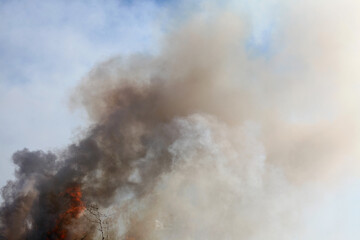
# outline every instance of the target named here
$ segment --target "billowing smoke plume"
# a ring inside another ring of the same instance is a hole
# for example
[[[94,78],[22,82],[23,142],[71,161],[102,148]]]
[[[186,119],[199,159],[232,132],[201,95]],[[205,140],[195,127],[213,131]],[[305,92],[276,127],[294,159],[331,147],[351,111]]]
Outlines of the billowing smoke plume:
[[[354,108],[353,78],[358,72],[347,54],[349,44],[356,39],[351,31],[342,28],[354,22],[341,18],[335,25],[328,24],[329,16],[318,12],[318,5],[305,2],[302,9],[286,8],[292,15],[282,14],[287,20],[279,28],[281,39],[272,39],[274,52],[265,57],[253,55],[247,42],[252,31],[251,23],[244,17],[228,12],[195,15],[181,27],[170,34],[158,56],[137,55],[125,59],[117,57],[100,64],[90,71],[74,94],[73,103],[84,106],[93,123],[79,141],[58,153],[22,150],[12,156],[16,166],[16,180],[8,183],[2,190],[3,201],[0,214],[0,239],[16,240],[21,239],[155,239],[159,240],[180,239],[296,239],[301,229],[300,213],[312,197],[306,196],[306,186],[321,182],[328,183],[343,173],[339,166],[346,166],[348,159],[357,159],[356,145],[358,134],[359,111]],[[354,8],[353,4],[344,4],[338,15]],[[338,4],[326,2],[327,9],[336,9]],[[334,36],[341,30],[343,34],[339,37]],[[349,59],[349,64],[343,64],[344,59]],[[306,19],[297,16],[302,13]]]

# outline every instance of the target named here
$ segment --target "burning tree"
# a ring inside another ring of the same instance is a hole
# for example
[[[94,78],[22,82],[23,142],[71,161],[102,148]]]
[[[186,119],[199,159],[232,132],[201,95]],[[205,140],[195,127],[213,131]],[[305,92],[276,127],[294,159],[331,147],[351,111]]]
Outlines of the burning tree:
[[[48,231],[46,239],[48,240],[55,239],[66,239],[68,234],[67,227],[72,221],[80,216],[85,209],[85,207],[82,201],[82,194],[80,186],[74,186],[66,189],[66,191],[59,196],[61,200],[65,200],[65,202],[62,202],[63,208],[65,205],[65,211],[61,212],[58,216],[56,220],[55,225],[52,230]]]

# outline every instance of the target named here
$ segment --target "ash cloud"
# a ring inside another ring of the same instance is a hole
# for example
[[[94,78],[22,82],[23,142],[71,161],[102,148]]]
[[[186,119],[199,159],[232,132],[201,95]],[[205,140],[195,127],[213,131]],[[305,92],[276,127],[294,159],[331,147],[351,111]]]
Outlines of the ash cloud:
[[[286,46],[268,60],[249,56],[245,43],[251,31],[251,22],[245,17],[223,10],[207,15],[193,15],[180,27],[169,34],[160,54],[155,56],[139,55],[124,59],[116,57],[100,64],[90,71],[76,90],[72,99],[74,105],[85,107],[92,124],[82,139],[57,154],[25,149],[14,154],[13,161],[17,165],[16,180],[8,183],[2,190],[3,201],[0,214],[0,236],[4,239],[62,239],[54,231],[59,217],[69,206],[70,197],[64,193],[71,187],[79,187],[82,192],[82,200],[87,207],[105,212],[107,228],[100,232],[97,224],[86,211],[63,224],[67,239],[101,239],[105,230],[107,239],[288,239],[299,236],[302,224],[299,215],[313,199],[305,194],[309,185],[320,182],[325,188],[345,173],[338,167],[347,165],[346,159],[359,157],[356,149],[358,112],[351,101],[357,96],[350,91],[354,79],[346,74],[350,67],[338,63],[340,49],[348,49],[334,40],[330,47],[319,45],[319,49],[310,49],[306,40],[310,36],[321,44],[324,36],[333,36],[333,32],[321,27],[326,15],[311,15],[319,7],[306,1],[308,9],[291,10],[295,17],[285,15],[291,24],[281,26],[285,38],[278,41]],[[307,22],[300,21],[295,14],[304,11],[319,24],[310,29]],[[291,23],[301,27],[295,35]],[[326,8],[337,7],[332,1]],[[293,68],[292,64],[301,65],[301,69]],[[296,40],[299,33],[305,41]],[[344,20],[337,28],[349,23]],[[338,51],[331,51],[334,46],[338,47]],[[348,117],[351,110],[355,117]]]

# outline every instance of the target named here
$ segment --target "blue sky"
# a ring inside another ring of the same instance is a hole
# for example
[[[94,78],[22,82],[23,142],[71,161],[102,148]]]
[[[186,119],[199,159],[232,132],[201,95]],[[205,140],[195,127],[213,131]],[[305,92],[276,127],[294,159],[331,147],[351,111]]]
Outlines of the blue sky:
[[[158,40],[162,33],[160,21],[164,14],[161,10],[162,3],[147,1],[138,1],[130,3],[118,1],[60,1],[22,0],[18,1],[1,1],[0,7],[0,149],[0,184],[3,185],[7,179],[11,178],[13,169],[10,159],[13,152],[22,148],[50,150],[58,149],[67,145],[75,134],[77,128],[85,125],[87,119],[78,112],[71,112],[68,107],[68,99],[72,90],[93,65],[118,54],[127,55],[134,53],[144,53],[151,54],[156,52]]]

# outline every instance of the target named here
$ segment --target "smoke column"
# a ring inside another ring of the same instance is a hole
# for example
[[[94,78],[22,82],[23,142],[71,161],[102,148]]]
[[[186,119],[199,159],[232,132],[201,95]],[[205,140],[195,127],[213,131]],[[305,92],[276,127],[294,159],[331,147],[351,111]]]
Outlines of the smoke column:
[[[2,190],[3,203],[0,212],[0,239],[128,239],[145,240],[194,239],[198,240],[239,239],[297,239],[302,229],[301,213],[314,199],[308,194],[315,184],[325,191],[338,179],[349,173],[346,169],[351,165],[352,173],[357,175],[359,116],[357,105],[356,78],[360,76],[353,49],[359,49],[358,34],[351,30],[360,20],[355,16],[359,6],[351,1],[336,2],[305,2],[298,8],[282,3],[285,10],[279,17],[287,20],[278,26],[280,38],[273,38],[275,52],[267,58],[250,55],[247,42],[252,30],[252,24],[248,16],[225,9],[193,14],[167,36],[159,54],[155,56],[139,55],[126,58],[115,57],[94,67],[74,92],[71,103],[85,108],[92,123],[78,141],[59,153],[23,150],[14,153],[13,162],[17,165],[15,181],[10,181]],[[330,13],[336,9],[336,21]]]

